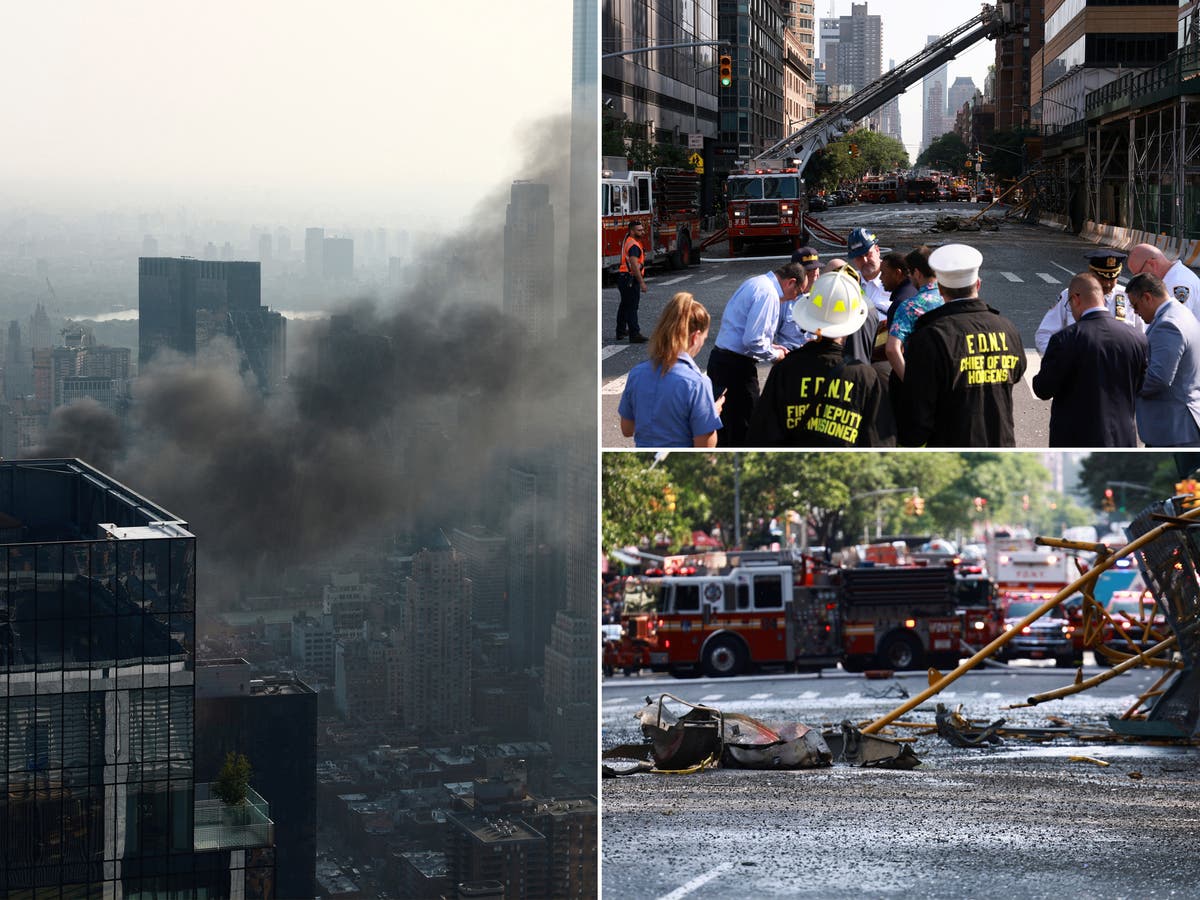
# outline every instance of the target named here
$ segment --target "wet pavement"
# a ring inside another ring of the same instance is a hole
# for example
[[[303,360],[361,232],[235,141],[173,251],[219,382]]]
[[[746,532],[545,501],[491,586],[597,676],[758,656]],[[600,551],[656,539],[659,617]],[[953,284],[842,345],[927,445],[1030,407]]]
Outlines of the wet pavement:
[[[603,890],[606,897],[637,898],[730,897],[1141,898],[1200,897],[1200,749],[1060,739],[1044,744],[1010,740],[992,749],[955,749],[936,736],[921,736],[913,746],[924,763],[912,772],[839,767],[793,772],[712,770],[692,775],[641,775],[603,781]],[[1141,671],[1101,697],[1084,695],[1027,709],[1001,709],[1043,686],[1027,677],[997,689],[992,676],[976,675],[978,690],[959,682],[963,712],[978,721],[1006,716],[1012,725],[1047,726],[1060,717],[1078,726],[1103,724],[1108,713],[1120,714],[1150,679]],[[828,678],[817,692],[796,683],[787,699],[741,700],[723,707],[761,717],[789,716],[816,726],[849,717],[857,723],[896,707],[898,700],[865,695],[887,685],[846,679],[841,698],[832,695]],[[605,685],[604,746],[639,739],[628,708],[640,705],[632,690],[615,696]],[[661,688],[691,699],[713,685],[675,682]],[[932,722],[934,700],[904,718]],[[1043,677],[1061,684],[1070,679],[1049,669]],[[918,675],[902,679],[919,690]]]

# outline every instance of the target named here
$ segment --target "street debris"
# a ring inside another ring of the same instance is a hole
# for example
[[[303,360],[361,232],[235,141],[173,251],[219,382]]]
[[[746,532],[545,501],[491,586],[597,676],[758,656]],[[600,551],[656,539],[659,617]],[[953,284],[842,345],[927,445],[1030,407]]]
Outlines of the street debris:
[[[998,732],[1006,721],[1003,717],[993,722],[981,730],[976,728],[957,711],[952,712],[939,702],[936,711],[937,734],[953,746],[963,748],[973,748],[1003,743]]]
[[[1068,761],[1075,762],[1083,762],[1092,764],[1101,767],[1106,767],[1111,766],[1109,762],[1092,757],[1081,755],[1071,755],[1067,757]]]
[[[982,231],[993,232],[1000,230],[1000,219],[989,216],[981,216],[963,217],[952,215],[939,215],[934,225],[930,228],[930,232],[950,232],[954,231],[969,232],[978,232]]]
[[[602,769],[605,777],[652,772],[663,774],[688,774],[711,768],[758,769],[810,769],[842,764],[864,767],[911,768],[921,763],[907,743],[889,737],[865,735],[849,722],[842,722],[839,730],[821,732],[800,723],[767,721],[690,702],[665,692],[655,701],[648,697],[646,706],[634,716],[640,720],[645,743],[620,745],[604,751],[603,758],[613,762]],[[668,699],[689,708],[678,716],[665,704]]]

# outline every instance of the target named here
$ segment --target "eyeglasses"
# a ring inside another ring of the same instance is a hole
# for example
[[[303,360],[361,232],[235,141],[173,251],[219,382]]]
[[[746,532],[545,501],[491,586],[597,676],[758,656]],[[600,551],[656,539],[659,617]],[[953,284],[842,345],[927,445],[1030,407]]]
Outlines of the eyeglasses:
[[[1149,257],[1145,257],[1141,262],[1141,265],[1135,270],[1132,264],[1127,265],[1130,275],[1136,276],[1144,273],[1149,262]]]

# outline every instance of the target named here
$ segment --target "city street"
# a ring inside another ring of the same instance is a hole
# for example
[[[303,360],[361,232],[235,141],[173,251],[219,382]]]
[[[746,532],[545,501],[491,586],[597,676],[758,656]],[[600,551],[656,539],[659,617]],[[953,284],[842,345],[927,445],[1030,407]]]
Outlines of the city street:
[[[1194,850],[1200,790],[1195,778],[1195,748],[1056,739],[1045,743],[1011,740],[987,749],[958,749],[936,736],[921,736],[913,746],[923,764],[909,772],[844,766],[793,772],[712,770],[690,775],[639,775],[603,781],[603,894],[634,898],[801,896],[819,898],[900,897],[1193,897],[1200,869]],[[602,746],[641,741],[633,713],[662,692],[765,719],[785,719],[819,727],[847,719],[860,724],[898,707],[902,689],[913,696],[927,684],[924,672],[877,681],[828,669],[821,675],[753,676],[720,680],[616,676],[603,682]],[[1103,725],[1107,714],[1121,715],[1155,679],[1147,670],[1135,670],[1082,694],[1024,709],[1004,709],[1032,694],[1068,684],[1074,673],[1032,664],[972,671],[903,718],[907,721],[932,722],[938,701],[984,722],[1005,716],[1010,724],[1031,727]]]
[[[817,214],[817,220],[841,234],[859,225],[876,230],[884,251],[895,249],[905,252],[922,243],[933,245],[960,241],[979,248],[984,257],[980,297],[1013,321],[1020,331],[1029,363],[1025,376],[1015,390],[1015,426],[1018,447],[1037,448],[1047,447],[1050,403],[1036,399],[1029,385],[1041,362],[1033,341],[1039,322],[1073,275],[1088,270],[1084,255],[1096,245],[1058,229],[1005,221],[996,232],[929,232],[938,215],[970,216],[982,209],[982,205],[961,203],[875,205],[858,203]],[[696,360],[703,370],[718,332],[721,314],[732,293],[743,280],[778,266],[788,258],[780,255],[727,259],[725,243],[707,249],[700,266],[684,271],[654,270],[647,279],[648,289],[641,298],[639,318],[644,333],[649,334],[665,305],[676,291],[689,291],[703,304],[714,318],[708,341]],[[646,358],[646,346],[613,341],[618,294],[614,285],[602,290],[602,406],[601,440],[604,447],[633,447],[633,441],[620,434],[617,406],[629,369]],[[824,260],[844,255],[845,248],[814,243]],[[765,380],[769,366],[760,366],[760,380]],[[1002,208],[996,207],[988,215],[998,219]]]

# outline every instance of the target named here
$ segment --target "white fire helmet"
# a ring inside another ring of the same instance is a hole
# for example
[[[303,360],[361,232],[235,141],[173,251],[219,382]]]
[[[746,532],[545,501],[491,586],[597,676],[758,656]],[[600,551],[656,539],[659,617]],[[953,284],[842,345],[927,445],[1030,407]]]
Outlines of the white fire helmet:
[[[818,277],[807,296],[799,296],[793,305],[792,318],[800,328],[821,337],[835,338],[849,335],[859,330],[867,318],[868,312],[864,296],[858,281],[844,270],[825,273]]]

